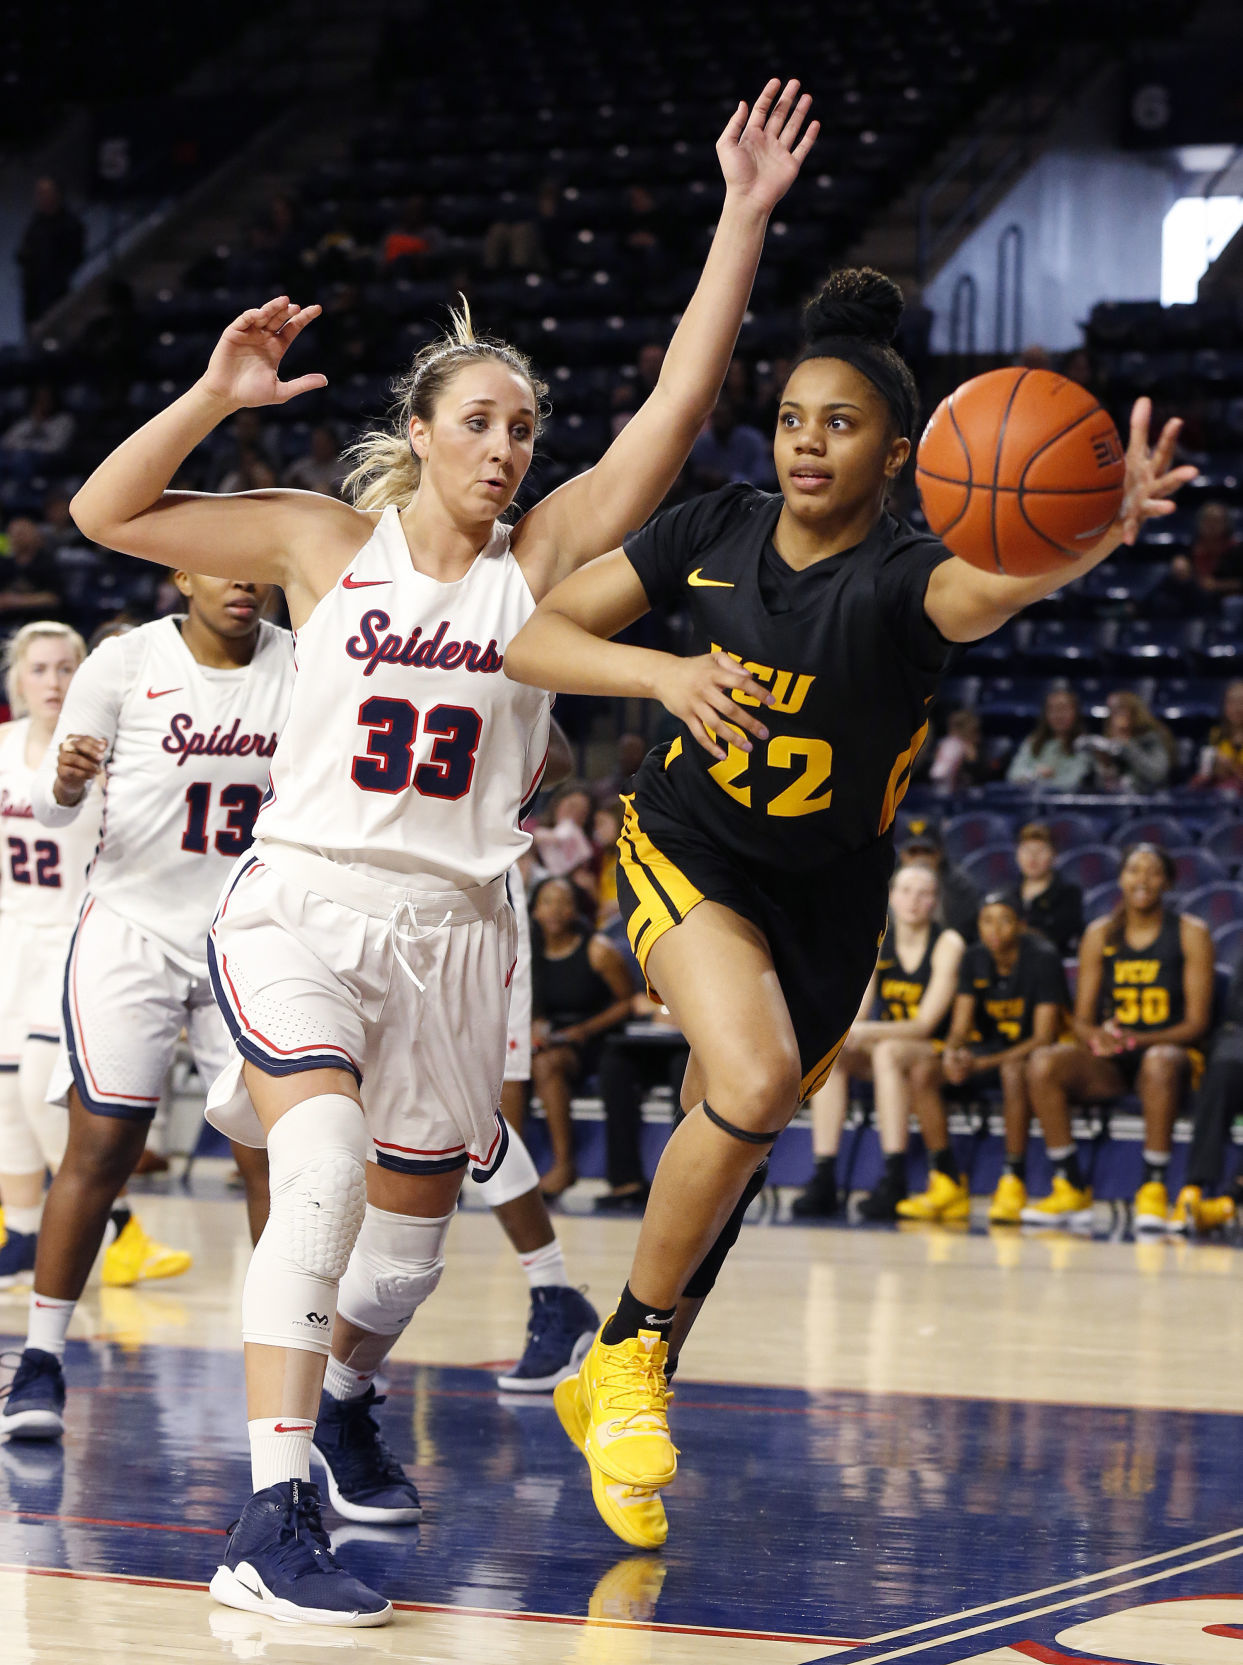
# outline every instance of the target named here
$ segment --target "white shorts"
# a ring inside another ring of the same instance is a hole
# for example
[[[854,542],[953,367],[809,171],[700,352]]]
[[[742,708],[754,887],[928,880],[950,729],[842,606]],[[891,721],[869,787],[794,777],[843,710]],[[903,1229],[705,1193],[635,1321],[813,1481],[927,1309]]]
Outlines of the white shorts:
[[[529,1082],[531,1075],[532,971],[530,927],[526,892],[521,872],[515,864],[506,875],[508,900],[514,912],[517,936],[516,966],[511,980],[504,1081]]]
[[[261,840],[239,863],[222,897],[207,945],[213,985],[235,1045],[235,1056],[208,1095],[207,1119],[232,1139],[260,1147],[265,1138],[242,1081],[243,1060],[274,1076],[321,1068],[345,1069],[358,1081],[375,1162],[408,1174],[446,1172],[472,1163],[476,1178],[489,1178],[504,1154],[507,1138],[499,1107],[504,1067],[509,985],[514,969],[516,928],[502,878],[485,887],[427,895],[380,882],[296,847]]]
[[[232,1049],[208,982],[175,965],[149,937],[96,898],[88,897],[71,943],[64,978],[65,1039],[47,1090],[50,1103],[66,1103],[71,1081],[85,1107],[100,1115],[146,1120],[153,1116],[159,1104],[179,1036],[184,1027],[200,1076],[210,1082],[224,1066]]]
[[[11,915],[0,918],[0,1068],[17,1068],[24,1043],[31,1038],[58,1043],[61,1037],[61,1014],[65,967],[71,931],[59,926],[36,924]]]

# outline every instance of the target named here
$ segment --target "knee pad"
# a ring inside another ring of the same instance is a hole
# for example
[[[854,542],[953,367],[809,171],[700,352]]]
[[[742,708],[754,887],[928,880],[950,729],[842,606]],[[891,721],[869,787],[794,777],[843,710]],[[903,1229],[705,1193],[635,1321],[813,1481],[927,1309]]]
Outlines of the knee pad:
[[[42,1149],[25,1113],[20,1086],[20,1078],[18,1069],[0,1070],[0,1174],[25,1175],[41,1172],[46,1164]]]
[[[710,1293],[728,1254],[736,1242],[746,1213],[752,1201],[757,1197],[767,1181],[769,1163],[765,1156],[750,1178],[736,1206],[714,1243],[688,1280],[682,1292],[688,1298],[703,1299]]]
[[[537,1188],[539,1176],[522,1138],[510,1127],[508,1131],[508,1144],[499,1164],[488,1179],[477,1181],[478,1193],[490,1208],[499,1207]]]
[[[22,1050],[19,1078],[22,1107],[28,1124],[41,1149],[45,1164],[54,1174],[63,1160],[68,1138],[68,1111],[65,1105],[48,1103],[47,1091],[58,1050],[58,1043],[28,1038]]]
[[[422,1218],[392,1213],[367,1204],[364,1222],[339,1291],[338,1310],[343,1319],[360,1329],[379,1336],[396,1337],[408,1326],[416,1310],[434,1291],[444,1270],[444,1244],[454,1214],[438,1218]]]
[[[332,1094],[308,1099],[285,1114],[268,1135],[271,1206],[268,1221],[252,1256],[242,1299],[243,1335],[247,1341],[324,1353],[329,1351],[339,1281],[346,1270],[366,1209],[366,1162],[369,1146],[360,1106],[347,1096]]]

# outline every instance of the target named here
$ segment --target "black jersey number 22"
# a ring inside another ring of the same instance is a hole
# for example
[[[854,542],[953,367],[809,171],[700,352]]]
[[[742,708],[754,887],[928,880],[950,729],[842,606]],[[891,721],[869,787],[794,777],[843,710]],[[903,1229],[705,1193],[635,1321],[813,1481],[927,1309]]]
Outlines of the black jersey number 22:
[[[832,798],[832,788],[828,786],[833,765],[833,747],[820,738],[779,735],[768,740],[762,758],[770,770],[799,772],[767,803],[766,812],[770,816],[790,818],[812,814],[828,808]],[[757,760],[757,753],[747,753],[729,744],[726,757],[710,767],[709,774],[723,790],[746,808],[752,805],[752,786],[746,778]]]

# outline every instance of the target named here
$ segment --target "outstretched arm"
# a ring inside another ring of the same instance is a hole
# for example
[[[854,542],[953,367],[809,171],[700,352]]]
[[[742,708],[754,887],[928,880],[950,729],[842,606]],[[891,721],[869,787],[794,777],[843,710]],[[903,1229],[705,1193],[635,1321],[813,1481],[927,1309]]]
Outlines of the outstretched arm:
[[[929,618],[949,641],[972,641],[987,636],[1020,611],[1101,563],[1122,544],[1133,545],[1144,520],[1174,513],[1173,494],[1197,474],[1194,466],[1171,467],[1181,421],[1167,421],[1155,446],[1149,447],[1151,400],[1142,397],[1132,410],[1123,501],[1117,518],[1103,540],[1080,559],[1054,572],[1030,578],[1013,578],[983,571],[960,559],[945,561],[934,569],[928,583],[924,606]]]
[[[306,542],[306,530],[312,516],[321,541],[327,515],[354,516],[354,510],[316,494],[276,490],[226,496],[167,490],[169,483],[188,455],[220,422],[242,408],[284,403],[303,392],[326,385],[324,376],[311,373],[285,383],[279,379],[279,365],[292,342],[320,312],[318,305],[302,309],[283,296],[241,314],[223,333],[202,376],[189,390],[118,446],[97,468],[74,497],[71,507],[76,524],[90,540],[143,559],[210,575],[286,584],[291,546]]]
[[[741,102],[716,146],[726,185],[725,201],[702,275],[670,344],[656,388],[593,468],[562,486],[523,520],[514,539],[515,550],[537,599],[576,566],[615,547],[654,512],[676,478],[716,400],[729,365],[758,266],[769,215],[793,183],[818,134],[819,122],[804,125],[811,101],[793,80],[784,87],[771,79],[750,112]]]

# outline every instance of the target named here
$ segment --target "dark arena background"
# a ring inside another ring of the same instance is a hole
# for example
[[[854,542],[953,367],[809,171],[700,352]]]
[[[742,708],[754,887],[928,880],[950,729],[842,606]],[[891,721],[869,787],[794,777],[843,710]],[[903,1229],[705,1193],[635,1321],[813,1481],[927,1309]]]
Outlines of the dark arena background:
[[[321,307],[281,374],[324,373],[327,387],[225,420],[188,457],[173,486],[203,492],[342,491],[350,442],[389,409],[391,384],[466,298],[476,327],[523,348],[549,385],[549,411],[515,509],[520,515],[596,462],[650,394],[708,249],[724,193],[713,145],[732,110],[773,76],[798,77],[822,126],[817,145],[775,213],[724,388],[665,506],[744,480],[773,491],[772,437],[806,299],[835,267],[874,266],[897,280],[907,302],[896,342],[918,381],[923,417],[967,378],[1007,365],[1057,372],[1092,392],[1124,435],[1136,398],[1181,421],[1177,459],[1196,474],[1138,540],[953,657],[899,792],[896,859],[938,875],[938,920],[974,939],[985,895],[1050,931],[1074,999],[1084,927],[1113,914],[1115,955],[1134,900],[1118,886],[1126,850],[1143,843],[1162,854],[1164,906],[1212,935],[1212,1015],[1172,1045],[1167,1073],[1118,1070],[1119,1091],[1071,1093],[1072,1169],[1035,1116],[1025,1170],[1016,1170],[995,1080],[940,1087],[908,1059],[888,1081],[901,1115],[882,1142],[870,1065],[846,1053],[824,1104],[797,1112],[678,1369],[671,1422],[682,1455],[663,1548],[632,1551],[605,1528],[547,1395],[497,1387],[526,1345],[524,1271],[468,1180],[441,1284],[386,1366],[385,1435],[423,1495],[418,1527],[324,1518],[339,1561],[395,1603],[387,1629],[307,1628],[213,1603],[206,1592],[248,1484],[239,1305],[251,1245],[229,1146],[202,1118],[206,1083],[180,1044],[129,1200],[146,1233],[194,1258],[93,1274],[68,1332],[65,1438],[0,1442],[0,1660],[4,1663],[379,1660],[497,1662],[1013,1665],[1227,1665],[1243,1658],[1243,1385],[1235,1120],[1243,1109],[1243,564],[1243,12],[1229,0],[865,0],[474,7],[361,0],[190,9],[137,1],[0,3],[0,639],[51,618],[93,641],[182,609],[166,571],[89,541],[69,502],[112,448],[196,380],[229,320],[276,295]],[[568,878],[581,931],[611,943],[636,997],[575,1071],[536,1073],[525,1118],[570,1270],[598,1306],[622,1285],[686,1057],[680,1033],[645,998],[617,906],[618,795],[673,722],[656,701],[560,696],[555,711],[572,753],[566,779],[531,808],[525,887]],[[0,1279],[5,1382],[25,1342],[30,1268]],[[29,829],[5,823],[0,914],[36,870]],[[876,1016],[912,1026],[928,981],[886,990],[883,950]],[[628,639],[677,652],[689,641],[684,617],[658,613]],[[1141,957],[1129,996],[1150,1030],[1163,1019]],[[912,463],[895,485],[893,511],[922,526]],[[928,1138],[928,1093],[948,1117],[948,1152]]]

